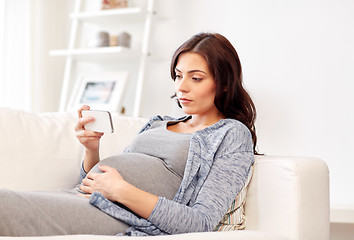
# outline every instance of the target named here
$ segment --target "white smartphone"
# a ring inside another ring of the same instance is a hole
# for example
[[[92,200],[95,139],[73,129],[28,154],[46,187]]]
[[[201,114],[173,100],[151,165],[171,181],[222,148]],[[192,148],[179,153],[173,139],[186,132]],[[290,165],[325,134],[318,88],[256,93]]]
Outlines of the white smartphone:
[[[114,131],[112,119],[110,112],[106,111],[94,110],[83,110],[82,112],[82,116],[85,117],[94,117],[95,121],[90,123],[85,124],[85,129],[88,130],[97,132],[108,133],[113,133]]]

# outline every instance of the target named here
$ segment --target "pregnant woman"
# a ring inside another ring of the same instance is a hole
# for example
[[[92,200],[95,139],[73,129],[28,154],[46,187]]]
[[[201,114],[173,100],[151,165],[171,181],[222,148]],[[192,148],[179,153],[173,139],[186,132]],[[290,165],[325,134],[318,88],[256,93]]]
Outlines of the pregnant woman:
[[[0,190],[0,236],[29,236],[75,234],[128,235],[160,235],[213,230],[222,218],[244,185],[254,161],[256,138],[254,123],[256,114],[253,102],[243,87],[241,64],[234,48],[226,38],[219,34],[201,33],[189,39],[176,50],[171,63],[171,75],[174,82],[176,100],[187,116],[178,119],[158,116],[152,117],[122,154],[99,160],[99,142],[103,134],[87,130],[84,125],[95,119],[82,117],[81,110],[88,110],[90,106],[83,106],[79,111],[79,120],[75,128],[78,140],[87,149],[81,171],[81,182],[74,190],[58,192],[15,192],[8,190]],[[55,169],[46,169],[46,171],[55,171]]]

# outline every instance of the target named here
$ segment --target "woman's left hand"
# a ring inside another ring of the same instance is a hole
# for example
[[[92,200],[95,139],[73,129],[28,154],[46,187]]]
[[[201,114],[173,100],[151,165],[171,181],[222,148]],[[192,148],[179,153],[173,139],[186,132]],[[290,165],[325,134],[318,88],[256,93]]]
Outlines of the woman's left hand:
[[[80,189],[87,194],[82,194],[82,196],[89,198],[93,192],[97,191],[101,193],[104,197],[113,202],[118,202],[124,205],[130,209],[138,215],[146,219],[149,217],[156,205],[159,199],[159,197],[150,193],[140,189],[132,185],[125,181],[118,171],[114,168],[104,165],[100,165],[99,168],[103,173],[95,173],[91,172],[87,174],[86,178],[82,180],[83,185],[80,185]]]
[[[106,198],[112,201],[117,201],[118,197],[117,194],[119,194],[119,190],[123,185],[125,181],[119,172],[114,168],[104,165],[100,165],[99,168],[103,173],[96,173],[92,172],[88,173],[86,177],[82,181],[83,185],[80,185],[80,189],[87,194],[82,196],[89,198],[92,193],[96,191],[100,192]]]

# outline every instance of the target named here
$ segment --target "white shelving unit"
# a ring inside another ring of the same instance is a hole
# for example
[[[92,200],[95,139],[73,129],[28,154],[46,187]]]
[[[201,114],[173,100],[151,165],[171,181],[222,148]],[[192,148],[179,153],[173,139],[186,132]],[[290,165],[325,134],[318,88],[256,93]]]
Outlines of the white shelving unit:
[[[53,56],[64,56],[69,57],[75,60],[86,60],[101,59],[105,59],[109,57],[117,59],[117,60],[122,59],[137,59],[141,57],[142,53],[137,51],[134,51],[124,47],[116,46],[118,47],[104,47],[98,48],[80,49],[76,49],[68,50],[70,49],[58,50],[54,50],[49,53]]]
[[[95,61],[99,62],[109,59],[113,59],[116,61],[121,61],[130,60],[139,62],[137,72],[133,116],[139,116],[140,111],[141,95],[143,86],[146,63],[149,54],[148,49],[149,40],[153,14],[154,14],[154,0],[147,0],[145,8],[136,7],[132,7],[108,10],[88,11],[82,11],[83,0],[76,0],[74,12],[70,16],[72,25],[67,49],[55,50],[50,51],[50,56],[62,56],[66,58],[59,110],[61,112],[66,110],[68,106],[68,101],[70,92],[69,87],[72,82],[76,80],[72,76],[72,69],[75,62],[80,61]],[[77,47],[77,45],[81,23],[88,23],[100,26],[108,25],[113,23],[128,22],[126,21],[140,22],[144,24],[143,29],[143,33],[141,41],[141,48],[138,50],[118,46],[114,47],[89,48],[81,47]]]

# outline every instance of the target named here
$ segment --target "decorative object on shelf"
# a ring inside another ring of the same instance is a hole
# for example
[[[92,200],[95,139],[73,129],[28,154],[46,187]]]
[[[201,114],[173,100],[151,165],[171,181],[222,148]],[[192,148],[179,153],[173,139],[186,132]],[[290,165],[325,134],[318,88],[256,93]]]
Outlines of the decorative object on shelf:
[[[128,0],[102,0],[102,10],[112,9],[119,8],[127,8],[128,6]]]
[[[125,86],[127,81],[128,76],[128,72],[101,72],[103,73],[86,74],[82,74],[79,78],[76,84],[69,104],[68,111],[75,111],[81,106],[85,104],[91,106],[91,109],[100,110],[106,110],[116,112],[117,110],[125,90]]]
[[[118,46],[120,46],[130,48],[131,44],[131,36],[130,34],[126,32],[123,32],[118,35]]]
[[[116,35],[111,35],[110,37],[110,41],[109,46],[117,46],[118,44],[118,36]]]
[[[101,31],[96,33],[93,39],[89,40],[87,44],[89,48],[90,47],[94,48],[97,47],[106,47],[110,46],[110,37],[109,33],[104,31]]]

